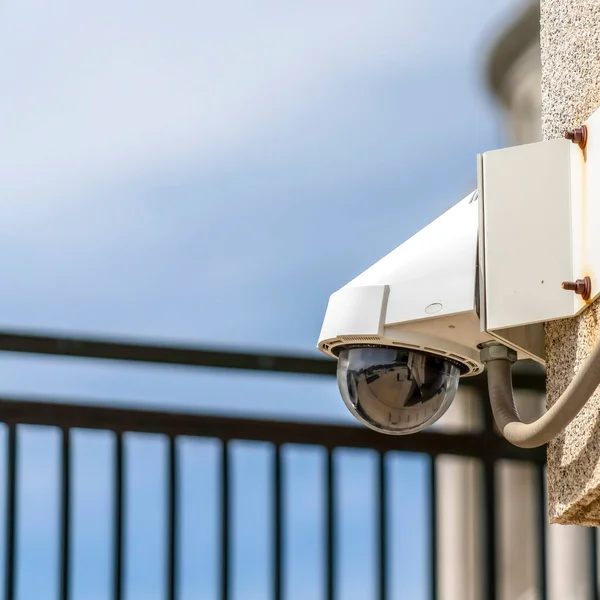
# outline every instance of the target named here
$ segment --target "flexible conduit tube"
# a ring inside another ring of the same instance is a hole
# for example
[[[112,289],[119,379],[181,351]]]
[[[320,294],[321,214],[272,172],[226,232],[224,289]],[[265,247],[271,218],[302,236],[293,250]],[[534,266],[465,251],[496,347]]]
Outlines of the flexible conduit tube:
[[[515,407],[511,373],[511,361],[507,359],[493,359],[486,363],[490,401],[495,421],[503,436],[512,444],[524,448],[538,447],[548,442],[563,430],[577,415],[594,392],[600,383],[600,340],[599,340],[564,392],[551,408],[541,417],[532,423],[526,424],[522,422]]]

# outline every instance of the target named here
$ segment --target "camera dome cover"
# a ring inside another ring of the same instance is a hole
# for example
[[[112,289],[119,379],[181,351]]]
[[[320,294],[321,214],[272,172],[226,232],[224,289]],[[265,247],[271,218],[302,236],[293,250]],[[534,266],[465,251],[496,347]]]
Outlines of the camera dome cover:
[[[416,432],[432,424],[446,412],[456,393],[461,372],[458,365],[442,357],[400,348],[357,346],[342,349],[339,354],[337,374],[338,385],[345,404],[356,417],[367,426],[382,433],[401,435]]]

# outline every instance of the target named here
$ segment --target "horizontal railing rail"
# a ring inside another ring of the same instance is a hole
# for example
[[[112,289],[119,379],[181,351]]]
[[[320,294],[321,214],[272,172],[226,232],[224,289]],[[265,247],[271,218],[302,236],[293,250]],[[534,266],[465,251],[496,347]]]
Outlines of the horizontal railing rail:
[[[225,350],[221,349],[180,345],[146,344],[124,340],[105,340],[59,335],[41,335],[10,331],[0,331],[0,351],[80,358],[136,362],[195,367],[230,369],[311,375],[335,376],[337,362],[331,359],[303,355]],[[514,368],[513,383],[515,389],[545,391],[545,374],[539,366],[529,362]],[[486,391],[485,375],[461,379],[461,386],[475,388],[482,392]]]
[[[288,443],[293,444],[316,445],[331,449],[339,447],[370,449],[380,452],[395,451],[422,453],[435,456],[444,454],[479,458],[483,460],[520,460],[540,464],[545,463],[545,448],[526,450],[513,446],[496,434],[489,432],[465,433],[449,433],[425,431],[410,436],[392,436],[380,434],[364,427],[313,422],[304,422],[218,416],[209,414],[158,411],[150,410],[103,405],[37,400],[28,397],[0,398],[0,423],[51,426],[63,429],[78,428],[113,431],[118,433],[131,432],[162,434],[168,436],[191,436],[217,438],[224,440],[262,441],[280,445]]]

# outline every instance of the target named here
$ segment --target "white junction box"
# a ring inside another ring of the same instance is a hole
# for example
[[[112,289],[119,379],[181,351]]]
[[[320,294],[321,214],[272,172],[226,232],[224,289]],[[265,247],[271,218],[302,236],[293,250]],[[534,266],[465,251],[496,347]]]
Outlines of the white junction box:
[[[480,303],[482,329],[499,340],[541,362],[545,359],[543,322],[575,316],[600,295],[600,111],[587,121],[588,139],[585,150],[565,138],[513,147],[484,153],[478,157],[478,177],[480,221],[479,233]],[[586,301],[578,294],[563,289],[562,282],[586,278],[591,277],[591,297]]]

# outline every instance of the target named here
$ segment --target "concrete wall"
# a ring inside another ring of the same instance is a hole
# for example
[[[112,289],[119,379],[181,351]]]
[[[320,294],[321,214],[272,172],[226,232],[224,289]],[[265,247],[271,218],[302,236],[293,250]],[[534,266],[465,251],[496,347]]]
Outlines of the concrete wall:
[[[533,142],[542,140],[542,94],[541,90],[542,68],[540,38],[540,12],[538,4],[532,2],[507,30],[503,32],[491,52],[488,73],[490,86],[505,114],[508,133],[508,143],[513,145]],[[542,493],[535,477],[526,467],[512,465],[502,467],[499,492],[502,547],[500,552],[501,588],[500,598],[538,598],[534,574],[526,564],[535,549],[529,548],[527,538],[532,529],[534,516],[529,509],[531,499]],[[590,572],[591,550],[589,531],[582,527],[552,525],[547,527],[548,546],[546,550],[549,594],[551,600],[582,600],[592,597]],[[519,412],[532,420],[541,408],[541,398],[532,396],[519,398]],[[572,0],[546,0],[554,5],[556,18],[561,19],[560,12]],[[600,1],[586,2],[600,7]]]

